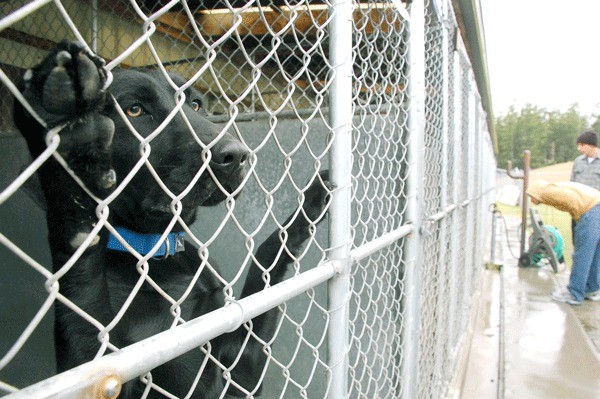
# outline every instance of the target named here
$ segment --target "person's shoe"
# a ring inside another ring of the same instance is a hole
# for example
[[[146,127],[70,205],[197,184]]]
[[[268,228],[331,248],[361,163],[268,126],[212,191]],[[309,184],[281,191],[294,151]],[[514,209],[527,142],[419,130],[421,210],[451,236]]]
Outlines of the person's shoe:
[[[598,291],[589,292],[584,294],[585,299],[593,301],[600,301],[600,290],[596,290]]]
[[[556,301],[566,303],[573,305],[581,305],[583,301],[579,301],[567,290],[569,289],[564,289],[566,290],[563,290],[552,293],[551,298]]]

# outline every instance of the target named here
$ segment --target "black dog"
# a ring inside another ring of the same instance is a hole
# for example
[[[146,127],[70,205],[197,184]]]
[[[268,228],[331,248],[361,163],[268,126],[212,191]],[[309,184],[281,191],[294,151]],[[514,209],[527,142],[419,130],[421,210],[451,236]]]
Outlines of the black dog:
[[[121,180],[131,179],[110,205],[109,223],[139,252],[145,256],[179,211],[180,217],[167,240],[148,262],[149,277],[172,298],[179,300],[191,283],[193,288],[180,308],[182,320],[190,320],[222,306],[224,302],[223,284],[205,266],[195,284],[194,275],[205,262],[216,269],[218,265],[211,259],[203,259],[189,242],[182,245],[181,222],[188,226],[195,221],[197,206],[212,206],[239,192],[244,182],[249,155],[245,147],[229,134],[219,135],[220,130],[203,117],[199,93],[190,88],[185,91],[184,117],[177,112],[161,132],[150,142],[151,150],[148,161],[169,191],[176,196],[188,189],[179,208],[158,184],[145,164],[131,177],[144,149],[103,88],[106,81],[102,60],[85,52],[79,44],[62,42],[42,63],[24,74],[21,92],[45,123],[44,128],[19,103],[15,107],[15,122],[27,141],[32,157],[37,157],[48,147],[45,139],[52,128],[63,126],[57,151],[92,194],[100,199],[109,196]],[[48,211],[49,240],[55,272],[59,272],[87,238],[89,245],[73,266],[58,280],[61,294],[105,326],[113,321],[140,277],[138,262],[105,227],[96,235],[90,235],[98,222],[97,203],[54,157],[50,157],[39,171]],[[292,214],[286,234],[276,231],[258,248],[255,257],[261,267],[251,264],[241,296],[247,296],[264,289],[263,271],[269,269],[271,285],[281,282],[288,266],[325,212],[331,186],[323,171],[305,192],[304,206]],[[110,92],[129,122],[142,137],[149,137],[175,108],[174,89],[160,73],[134,70],[115,71]],[[252,336],[245,345],[248,333],[244,327],[211,341],[210,354],[227,368],[233,366],[227,394],[241,396],[260,391],[259,382],[266,360],[262,345]],[[148,282],[144,282],[132,303],[110,332],[110,343],[123,347],[168,329],[173,324],[172,303],[159,294]],[[55,338],[58,370],[63,371],[93,359],[100,347],[97,328],[63,304],[56,305]],[[195,350],[152,370],[153,383],[179,397],[188,393],[205,358],[200,350]],[[214,362],[208,361],[192,397],[218,398],[224,390],[226,380]],[[253,319],[253,332],[266,342],[273,336],[279,317],[276,309]],[[145,387],[139,380],[124,385],[122,397],[138,397]],[[172,79],[179,88],[185,81],[173,75]],[[150,396],[163,396],[152,389]],[[135,240],[144,242],[136,248]]]

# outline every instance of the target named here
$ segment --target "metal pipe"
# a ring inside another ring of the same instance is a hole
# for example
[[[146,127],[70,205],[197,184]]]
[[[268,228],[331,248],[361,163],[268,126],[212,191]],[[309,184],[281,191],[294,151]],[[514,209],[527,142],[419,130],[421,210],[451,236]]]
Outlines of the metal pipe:
[[[466,126],[462,126],[466,141],[465,145],[466,149],[465,159],[466,165],[466,197],[469,201],[465,208],[465,241],[464,250],[466,254],[464,269],[462,274],[463,280],[463,289],[460,294],[462,303],[468,303],[471,296],[471,290],[473,278],[475,243],[475,208],[477,196],[475,191],[474,182],[474,176],[476,167],[474,158],[475,138],[474,132],[476,127],[475,94],[475,84],[473,75],[470,69],[465,76],[468,84],[467,96],[463,110],[464,115],[466,115]]]
[[[477,204],[477,211],[476,216],[478,225],[477,226],[477,235],[475,239],[484,242],[485,232],[485,224],[487,213],[487,206],[484,206],[485,199],[482,194],[483,192],[483,173],[484,168],[483,151],[483,125],[484,121],[483,110],[481,106],[481,100],[478,96],[476,101],[477,107],[476,136],[477,147],[476,174],[476,183],[477,191],[476,193],[478,197]],[[484,245],[476,245],[476,262],[474,271],[477,272],[484,263]]]
[[[531,154],[529,150],[525,150],[523,154],[523,176],[515,175],[511,172],[512,167],[512,163],[509,159],[507,162],[507,175],[513,179],[518,180],[523,180],[521,214],[521,223],[520,256],[525,252],[528,215],[529,201],[526,191],[528,187],[531,165]]]
[[[458,205],[454,204],[453,205],[449,205],[444,208],[443,210],[432,215],[427,218],[427,221],[432,222],[436,222],[444,218],[458,207]],[[443,183],[446,184],[448,183]]]
[[[349,307],[348,300],[351,292],[350,279],[351,260],[350,256],[351,234],[351,182],[352,160],[352,38],[352,0],[335,0],[330,8],[329,43],[329,56],[333,71],[331,87],[329,92],[330,112],[329,116],[333,142],[329,156],[330,171],[332,182],[338,187],[334,190],[329,213],[329,238],[331,250],[329,254],[331,260],[338,263],[338,273],[328,283],[328,301],[329,319],[327,335],[327,362],[330,373],[330,384],[327,398],[332,399],[342,399],[347,397],[348,377],[349,325]]]
[[[409,130],[410,138],[408,154],[408,168],[407,219],[413,223],[416,234],[412,235],[408,241],[405,257],[406,271],[404,284],[407,289],[405,296],[405,316],[403,358],[401,377],[407,383],[403,388],[403,399],[411,399],[417,397],[418,381],[418,361],[420,320],[421,268],[421,231],[423,215],[421,204],[423,193],[423,161],[425,106],[425,40],[424,36],[425,18],[424,11],[425,7],[424,0],[413,0],[410,5],[410,10],[411,21],[409,25],[409,99],[410,103],[409,114]]]
[[[528,217],[529,199],[526,193],[529,185],[529,180],[531,164],[531,154],[529,150],[525,150],[523,155],[524,167],[523,184],[522,207],[522,217],[521,232],[520,253],[520,257],[526,250],[526,241],[527,225]]]
[[[449,205],[448,192],[448,172],[449,114],[449,71],[448,64],[450,56],[448,43],[449,37],[448,32],[443,23],[448,16],[449,3],[443,2],[440,9],[436,8],[435,24],[438,29],[434,30],[434,34],[440,36],[442,45],[441,65],[435,65],[429,75],[441,74],[441,94],[439,98],[433,97],[437,103],[441,102],[441,110],[439,110],[442,122],[438,137],[441,145],[441,156],[436,160],[440,167],[439,182],[440,192],[439,213],[443,214],[438,223],[437,262],[439,283],[436,294],[440,299],[446,295],[447,288],[443,282],[448,281],[451,271],[447,266],[449,255],[446,250],[448,246],[447,240],[449,223],[445,219]],[[441,396],[445,377],[444,372],[444,364],[445,360],[444,351],[450,338],[444,333],[435,343],[435,357],[434,372],[437,377],[434,392]],[[437,307],[436,331],[444,331],[447,325],[448,316],[446,301],[439,301]]]
[[[498,264],[496,261],[496,248],[497,244],[496,239],[497,239],[496,234],[497,227],[496,223],[498,211],[496,204],[492,204],[491,207],[492,218],[491,227],[491,242],[490,259],[490,263],[494,265]]]
[[[269,310],[331,278],[336,273],[336,263],[327,262],[317,267],[236,302],[234,306],[225,306],[179,326],[134,344],[108,355],[82,365],[40,382],[3,398],[8,399],[81,398],[107,381],[107,377],[112,377],[123,383],[137,377],[158,366],[182,354],[199,347],[209,340],[234,329],[245,322]]]
[[[452,354],[458,342],[459,333],[460,329],[457,329],[457,323],[459,307],[458,303],[459,291],[459,273],[462,267],[459,263],[460,255],[460,241],[462,238],[460,232],[460,212],[456,212],[452,220],[450,249],[452,257],[449,263],[451,274],[450,285],[448,293],[448,324],[446,328],[450,340],[447,351],[448,355]],[[461,94],[461,80],[460,57],[457,51],[454,51],[450,60],[452,64],[453,90],[453,112],[452,136],[454,152],[451,161],[453,166],[451,170],[452,176],[452,186],[450,192],[450,199],[454,204],[455,209],[459,209],[461,205],[456,203],[459,201],[459,182],[461,182],[461,173],[460,162],[462,149],[460,137],[462,119],[461,116],[462,109]]]
[[[402,238],[405,237],[414,232],[414,226],[409,223],[391,232],[384,234],[378,238],[371,241],[351,251],[350,256],[353,262],[357,262],[390,245]]]

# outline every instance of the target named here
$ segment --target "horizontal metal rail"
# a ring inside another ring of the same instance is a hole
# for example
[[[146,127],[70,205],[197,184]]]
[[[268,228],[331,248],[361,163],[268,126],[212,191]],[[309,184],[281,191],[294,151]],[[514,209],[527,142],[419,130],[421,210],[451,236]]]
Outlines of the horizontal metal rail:
[[[447,206],[444,210],[439,212],[432,215],[427,218],[427,221],[432,222],[436,222],[444,218],[458,207],[458,205],[454,204],[453,205]]]
[[[470,199],[466,200],[459,204],[457,205],[460,207],[464,207],[468,205],[472,202],[474,202],[478,200],[492,192],[496,190],[496,187],[492,187],[481,193],[477,196]]]
[[[118,351],[35,384],[5,397],[7,399],[22,399],[77,398],[98,397],[94,393],[104,392],[105,384],[124,383],[146,373],[150,370],[195,348],[220,335],[234,330],[244,323],[329,279],[335,275],[337,268],[334,262],[325,262],[319,266],[262,291],[164,332],[129,346]]]
[[[265,290],[204,315],[172,329],[134,344],[108,355],[30,386],[5,397],[9,399],[81,398],[92,392],[99,392],[108,381],[123,383],[133,379],[166,362],[204,344],[215,337],[234,330],[247,321],[330,279],[339,272],[338,262],[328,261],[315,268],[298,275]],[[351,263],[357,262],[409,235],[415,231],[412,223],[408,223],[365,244],[350,251]],[[460,204],[454,204],[428,218],[429,222],[437,222],[459,207],[463,207],[488,193],[491,189],[474,198],[467,200]]]
[[[357,262],[390,245],[396,241],[411,234],[414,230],[414,225],[410,223],[386,234],[349,252],[353,262]]]
[[[124,383],[133,379],[164,363],[200,346],[220,335],[234,330],[247,321],[328,280],[339,272],[338,262],[328,261],[314,268],[260,292],[157,335],[129,346],[118,351],[35,384],[5,397],[11,399],[81,398],[93,392],[102,392],[105,384],[115,382]],[[414,226],[409,223],[349,252],[352,262],[357,262],[386,247],[414,231]]]

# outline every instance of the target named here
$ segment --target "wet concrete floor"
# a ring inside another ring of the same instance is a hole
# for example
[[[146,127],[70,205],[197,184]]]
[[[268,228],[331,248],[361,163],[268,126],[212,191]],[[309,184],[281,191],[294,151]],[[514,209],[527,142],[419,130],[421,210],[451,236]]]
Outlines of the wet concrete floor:
[[[468,398],[549,399],[600,399],[600,302],[585,301],[580,307],[556,302],[550,299],[550,295],[557,285],[568,282],[568,271],[563,271],[555,275],[549,268],[519,268],[516,261],[507,250],[502,252],[506,255],[501,270],[485,270],[483,278],[477,315],[474,325],[471,346],[460,394],[453,397]],[[512,252],[518,252],[518,243],[511,243],[516,246]]]
[[[600,362],[593,346],[581,323],[571,305],[558,303],[550,299],[549,295],[555,288],[555,277],[549,269],[523,268],[508,266],[502,271],[504,279],[505,332],[504,337],[504,398],[591,399],[600,398]]]

